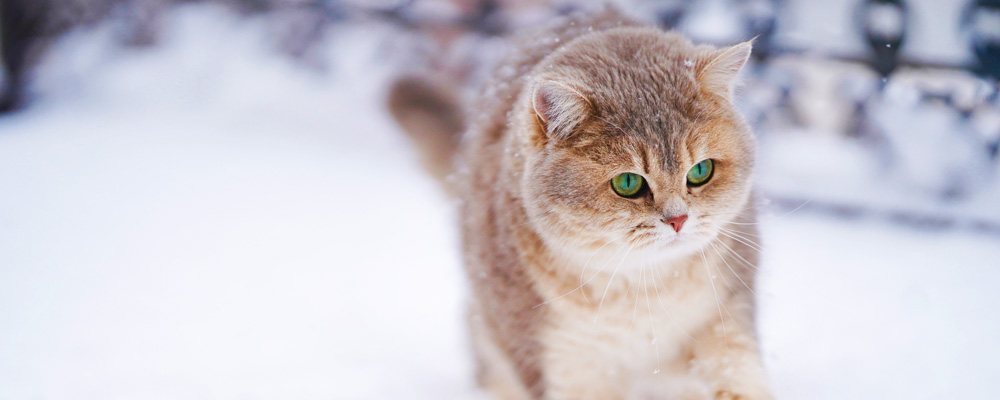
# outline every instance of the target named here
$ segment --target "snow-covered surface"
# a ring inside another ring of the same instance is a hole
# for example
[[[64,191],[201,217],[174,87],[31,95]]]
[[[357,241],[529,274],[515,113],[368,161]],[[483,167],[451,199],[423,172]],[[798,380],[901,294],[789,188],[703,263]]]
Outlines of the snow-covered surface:
[[[462,316],[464,288],[457,252],[458,239],[450,204],[419,168],[413,151],[381,106],[395,32],[371,26],[334,28],[327,43],[329,72],[318,72],[272,56],[261,21],[240,20],[215,8],[197,6],[171,12],[161,47],[129,53],[110,45],[111,32],[102,29],[62,40],[38,75],[36,102],[26,112],[0,118],[0,399],[443,399],[484,397],[474,387]],[[917,231],[867,220],[838,220],[810,213],[764,210],[760,321],[764,355],[781,399],[992,399],[1000,396],[997,385],[1000,292],[1000,238],[963,231]],[[776,145],[761,153],[766,157],[803,158]]]
[[[993,339],[1000,335],[1000,321],[994,312],[1000,304],[1000,296],[994,288],[999,276],[1000,239],[969,234],[914,231],[863,221],[832,221],[827,218],[793,213],[787,216],[780,215],[763,219],[764,271],[759,291],[760,328],[766,362],[781,399],[992,399],[1000,396],[1000,390],[992,382],[1000,373],[1000,367],[993,361],[1000,353]]]

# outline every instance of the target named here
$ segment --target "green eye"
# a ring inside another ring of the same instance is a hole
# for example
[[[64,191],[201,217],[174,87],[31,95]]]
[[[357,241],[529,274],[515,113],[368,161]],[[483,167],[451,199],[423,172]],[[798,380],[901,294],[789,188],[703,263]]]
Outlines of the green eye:
[[[714,170],[714,162],[710,159],[706,159],[693,166],[687,174],[687,181],[689,186],[695,187],[700,186],[708,182],[712,177]]]
[[[623,173],[612,178],[611,185],[614,192],[620,196],[628,198],[634,198],[641,192],[644,186],[644,180],[640,175],[632,173]]]

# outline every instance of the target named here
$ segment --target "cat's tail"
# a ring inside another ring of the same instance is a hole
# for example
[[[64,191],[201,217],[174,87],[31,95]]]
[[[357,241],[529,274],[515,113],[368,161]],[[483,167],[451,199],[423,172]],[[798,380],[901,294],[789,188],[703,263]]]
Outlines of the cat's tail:
[[[464,128],[463,114],[459,105],[457,90],[445,83],[425,77],[413,76],[405,76],[398,79],[391,85],[388,96],[388,109],[397,123],[418,147],[422,164],[427,171],[443,184],[448,176],[453,170],[453,161],[458,150],[460,136]]]

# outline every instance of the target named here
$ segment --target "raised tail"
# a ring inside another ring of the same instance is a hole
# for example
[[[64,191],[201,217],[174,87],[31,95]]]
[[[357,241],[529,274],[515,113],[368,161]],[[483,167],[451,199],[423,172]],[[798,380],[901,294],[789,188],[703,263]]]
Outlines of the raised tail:
[[[392,83],[388,97],[388,107],[392,116],[417,146],[423,167],[442,184],[453,169],[453,163],[458,147],[460,136],[464,128],[463,114],[459,106],[457,91],[447,85],[428,78],[413,76],[405,76]]]

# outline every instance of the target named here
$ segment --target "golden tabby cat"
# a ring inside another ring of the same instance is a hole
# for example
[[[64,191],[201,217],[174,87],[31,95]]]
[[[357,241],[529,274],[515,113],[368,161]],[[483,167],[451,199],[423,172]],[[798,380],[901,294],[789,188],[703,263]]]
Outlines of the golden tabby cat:
[[[760,360],[754,326],[754,280],[757,261],[751,188],[755,140],[731,103],[734,81],[752,50],[749,42],[722,49],[694,45],[682,36],[627,22],[610,13],[595,18],[570,20],[519,43],[465,114],[475,116],[463,124],[453,109],[459,102],[439,85],[410,78],[398,82],[390,96],[390,109],[407,131],[423,144],[426,163],[440,176],[453,171],[445,186],[461,200],[464,260],[472,287],[470,322],[480,384],[499,399],[727,399],[760,400],[772,398]]]

